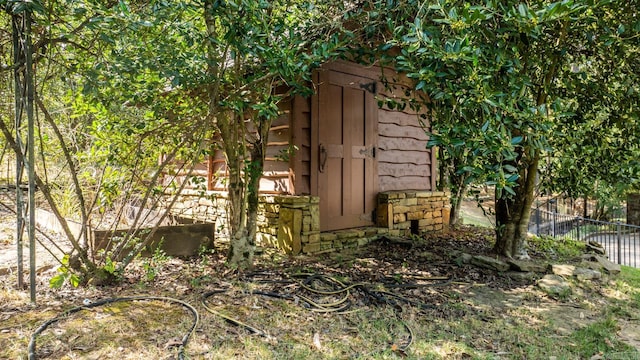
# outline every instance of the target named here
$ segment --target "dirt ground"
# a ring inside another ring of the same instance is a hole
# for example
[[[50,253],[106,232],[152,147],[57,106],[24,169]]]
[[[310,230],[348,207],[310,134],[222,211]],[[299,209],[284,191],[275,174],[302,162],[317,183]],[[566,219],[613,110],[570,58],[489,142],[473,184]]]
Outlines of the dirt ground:
[[[42,322],[73,306],[106,298],[144,294],[156,296],[169,296],[186,301],[191,301],[200,297],[203,291],[235,283],[240,279],[269,280],[272,284],[261,290],[267,292],[281,291],[283,286],[277,284],[286,275],[306,273],[320,273],[342,279],[353,284],[362,283],[381,284],[404,297],[431,309],[428,313],[431,321],[454,318],[471,310],[486,321],[503,317],[509,311],[526,311],[552,320],[557,327],[557,336],[565,336],[597,320],[599,309],[606,301],[605,297],[583,296],[578,300],[570,298],[559,301],[541,292],[535,285],[535,278],[513,278],[497,272],[459,263],[461,252],[472,254],[490,254],[493,232],[489,229],[471,227],[410,242],[382,239],[365,247],[311,257],[305,256],[288,257],[267,248],[256,257],[256,266],[253,272],[237,273],[224,264],[224,244],[218,243],[216,251],[191,259],[163,259],[154,263],[149,260],[138,262],[119,284],[108,287],[83,287],[75,289],[67,286],[57,290],[48,288],[49,279],[56,274],[57,264],[52,255],[39,244],[37,254],[37,305],[29,304],[28,291],[16,291],[15,216],[5,209],[0,211],[0,322],[11,326],[0,326],[0,355],[7,344],[25,350],[29,336]],[[619,339],[640,351],[640,327],[636,318],[632,316],[620,324]],[[593,284],[587,290],[596,293],[604,291],[600,284]],[[460,303],[464,307],[440,306],[451,301]],[[15,324],[20,316],[25,316],[22,327]],[[477,209],[472,209],[478,218],[482,217]],[[42,238],[42,243],[46,245],[48,240]],[[25,260],[29,249],[25,247]],[[148,278],[151,270],[154,278]],[[24,277],[28,284],[28,273]]]

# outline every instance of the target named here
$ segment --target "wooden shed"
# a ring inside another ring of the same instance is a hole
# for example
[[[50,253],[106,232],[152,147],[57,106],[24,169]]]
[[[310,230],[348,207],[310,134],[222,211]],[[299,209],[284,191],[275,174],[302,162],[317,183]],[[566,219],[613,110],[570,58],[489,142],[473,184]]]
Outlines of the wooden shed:
[[[315,94],[309,98],[295,97],[282,104],[283,115],[272,123],[264,175],[260,185],[262,194],[273,200],[264,200],[278,205],[274,211],[279,214],[283,208],[297,209],[305,207],[299,203],[309,204],[310,209],[301,211],[299,228],[303,241],[311,234],[311,242],[315,241],[315,233],[372,226],[380,226],[396,232],[442,229],[444,215],[440,209],[447,207],[446,194],[435,192],[435,154],[426,147],[428,137],[420,123],[419,114],[407,107],[402,110],[388,108],[386,99],[403,96],[406,89],[401,85],[391,92],[381,81],[383,73],[385,79],[398,79],[397,74],[377,66],[364,66],[345,61],[337,61],[325,65],[314,73]],[[223,192],[224,160],[221,154],[211,157],[206,168],[209,190]],[[286,220],[279,219],[274,224],[273,216],[264,215],[265,227],[281,228]],[[272,236],[278,237],[278,229],[271,231]],[[295,213],[292,221],[297,222]]]

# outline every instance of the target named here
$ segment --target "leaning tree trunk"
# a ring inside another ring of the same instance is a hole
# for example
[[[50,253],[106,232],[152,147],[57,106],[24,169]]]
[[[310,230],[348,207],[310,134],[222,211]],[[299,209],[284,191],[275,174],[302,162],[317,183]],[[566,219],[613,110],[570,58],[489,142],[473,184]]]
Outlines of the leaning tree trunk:
[[[496,226],[497,238],[494,250],[497,254],[511,258],[516,257],[527,257],[527,253],[525,248],[531,209],[533,203],[535,182],[539,161],[539,152],[536,152],[528,167],[521,171],[518,186],[514,189],[516,195],[508,198],[504,197],[496,198]]]
[[[244,171],[247,182],[246,191],[244,201],[246,200],[246,212],[243,211],[243,220],[236,232],[232,234],[232,239],[228,255],[228,263],[233,266],[244,269],[252,267],[256,240],[258,211],[259,203],[259,184],[263,173],[266,148],[268,134],[271,124],[270,119],[262,118],[256,124],[257,132],[255,140],[251,142],[250,153],[250,162],[245,162]]]

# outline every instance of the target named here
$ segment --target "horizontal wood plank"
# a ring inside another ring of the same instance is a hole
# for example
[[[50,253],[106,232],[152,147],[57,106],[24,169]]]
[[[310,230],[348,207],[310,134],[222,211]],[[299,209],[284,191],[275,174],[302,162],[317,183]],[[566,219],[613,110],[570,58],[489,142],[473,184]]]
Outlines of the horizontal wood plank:
[[[399,137],[392,137],[384,136],[380,135],[378,139],[378,147],[382,150],[397,150],[420,151],[429,151],[426,147],[427,143],[427,140]]]
[[[401,163],[396,163],[378,162],[378,172],[380,176],[390,176],[396,178],[417,176],[420,177],[429,177],[431,174],[431,168],[430,164],[424,164],[420,165]]]
[[[419,120],[419,116],[414,114],[407,114],[399,111],[395,111],[383,109],[379,109],[378,118],[380,123],[393,124],[401,126],[405,126],[422,127]],[[426,120],[423,120],[425,126],[429,126],[429,122],[427,118]]]
[[[414,151],[392,150],[379,150],[376,156],[379,162],[397,163],[408,164],[422,165],[431,164],[431,156],[430,152],[426,150],[422,151]]]
[[[417,126],[402,126],[394,124],[381,123],[377,126],[379,126],[379,132],[380,136],[383,136],[397,138],[408,138],[427,141],[429,137],[421,127]]]
[[[431,190],[431,177],[417,177],[417,176],[397,178],[390,176],[379,176],[379,187],[380,191],[405,190]]]

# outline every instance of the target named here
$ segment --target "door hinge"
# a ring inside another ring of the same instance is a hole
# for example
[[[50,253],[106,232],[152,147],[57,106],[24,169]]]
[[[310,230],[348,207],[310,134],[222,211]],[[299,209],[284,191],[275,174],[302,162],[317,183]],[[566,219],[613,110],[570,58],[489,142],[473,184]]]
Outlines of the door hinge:
[[[377,83],[378,82],[374,81],[370,83],[362,83],[360,84],[360,88],[365,90],[373,94],[376,94],[377,92]]]
[[[375,158],[376,156],[376,147],[374,146],[370,146],[372,147],[363,147],[357,152],[365,158]]]

